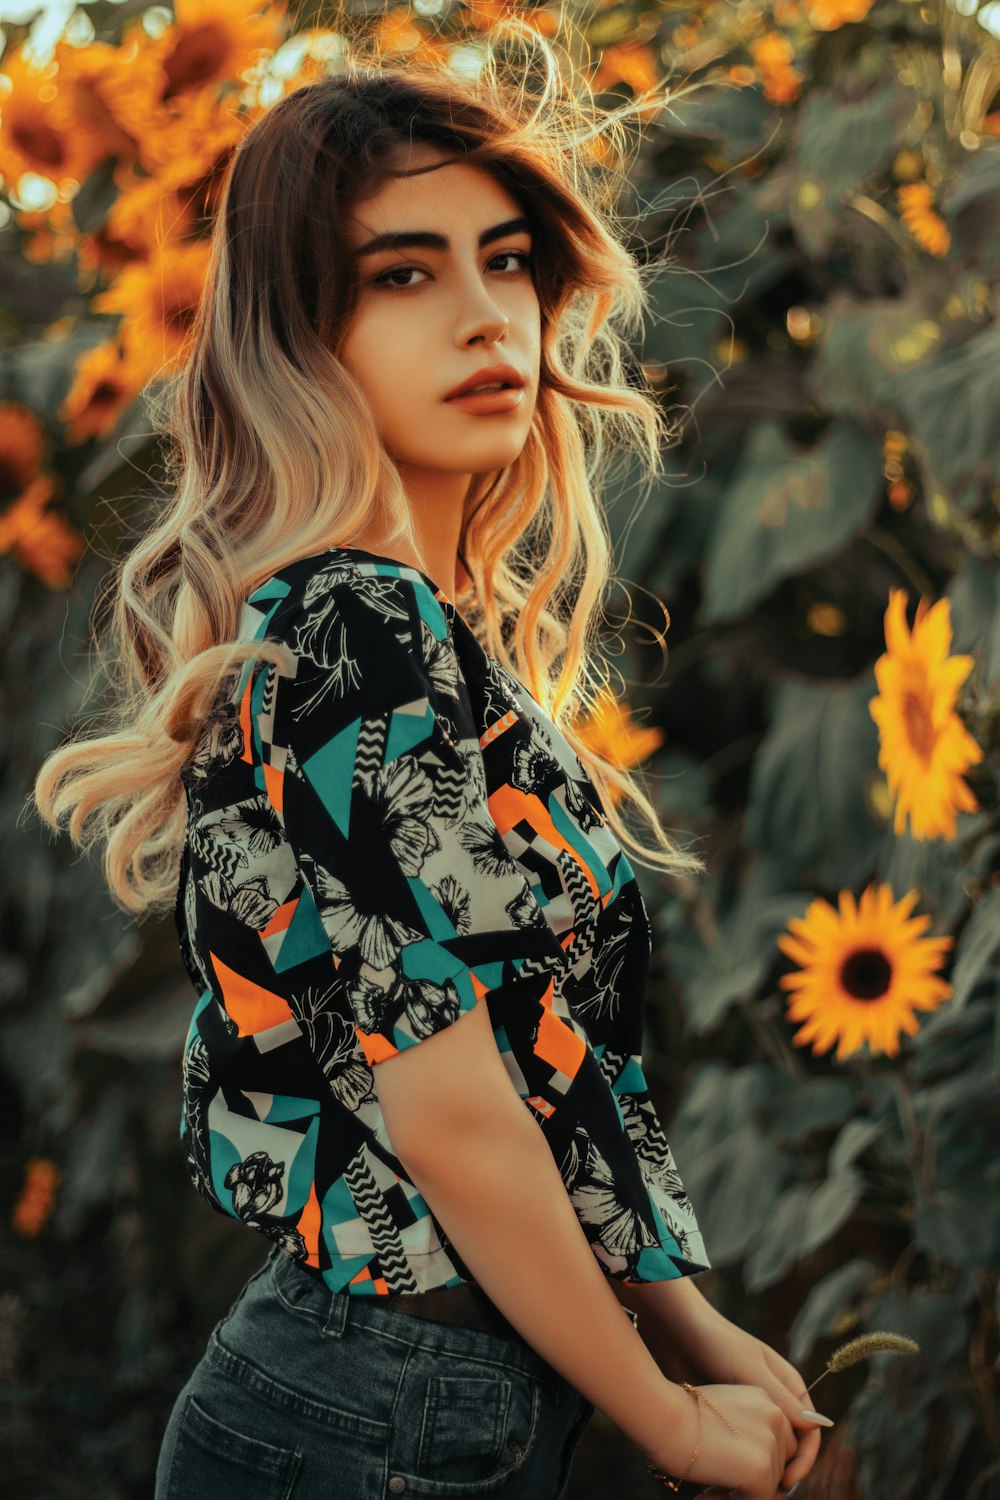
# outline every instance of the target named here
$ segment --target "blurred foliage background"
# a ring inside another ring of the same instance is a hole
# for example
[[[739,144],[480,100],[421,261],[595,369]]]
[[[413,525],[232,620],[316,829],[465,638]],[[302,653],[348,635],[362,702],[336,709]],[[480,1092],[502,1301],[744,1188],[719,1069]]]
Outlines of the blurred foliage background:
[[[665,819],[708,860],[708,877],[689,887],[640,874],[656,929],[645,1066],[714,1266],[699,1285],[728,1316],[776,1346],[813,1381],[837,1341],[876,1328],[916,1338],[919,1356],[875,1358],[823,1380],[818,1405],[836,1419],[802,1500],[996,1500],[1000,1486],[997,1386],[1000,1243],[1000,838],[997,789],[1000,758],[1000,5],[969,0],[708,0],[516,6],[585,64],[594,93],[612,103],[669,76],[674,102],[646,118],[630,181],[635,253],[644,262],[671,248],[651,283],[653,313],[636,353],[678,429],[660,483],[639,504],[627,463],[607,475],[608,515],[636,620],[615,644],[623,691],[587,729],[606,751],[642,764]],[[211,1214],[189,1187],[179,1140],[180,1053],[193,1001],[169,918],[137,926],[110,902],[97,869],[23,811],[38,763],[90,709],[90,614],[109,563],[141,525],[159,463],[138,390],[180,359],[206,265],[206,235],[229,152],[257,111],[339,63],[345,28],[377,29],[387,56],[432,53],[446,68],[475,69],[502,0],[353,4],[243,7],[235,0],[73,5],[6,7],[0,77],[0,608],[4,628],[2,848],[0,1357],[5,1483],[33,1500],[148,1497],[166,1414],[215,1323],[269,1247]],[[571,1498],[660,1494],[641,1457],[598,1412],[577,1452]],[[645,639],[664,627],[661,599],[670,609],[667,659]]]

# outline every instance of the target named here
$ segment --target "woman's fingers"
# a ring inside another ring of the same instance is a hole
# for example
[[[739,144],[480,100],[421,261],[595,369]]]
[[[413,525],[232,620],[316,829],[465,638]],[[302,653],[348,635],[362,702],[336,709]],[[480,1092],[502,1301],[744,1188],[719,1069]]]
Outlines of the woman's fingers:
[[[783,1473],[781,1481],[782,1487],[787,1490],[797,1483],[812,1471],[820,1447],[821,1435],[818,1427],[800,1434],[797,1451]]]
[[[781,1481],[782,1487],[788,1489],[812,1471],[820,1447],[821,1429],[825,1424],[816,1424],[801,1414],[805,1410],[814,1410],[813,1401],[799,1372],[775,1350],[767,1346],[764,1356],[773,1380],[764,1387],[795,1429],[791,1453],[786,1450],[786,1466]]]

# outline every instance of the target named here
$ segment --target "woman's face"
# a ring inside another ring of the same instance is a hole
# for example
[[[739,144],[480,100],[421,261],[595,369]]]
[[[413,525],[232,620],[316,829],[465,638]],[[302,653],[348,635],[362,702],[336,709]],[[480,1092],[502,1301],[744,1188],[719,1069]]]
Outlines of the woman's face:
[[[340,358],[369,397],[387,449],[401,469],[468,476],[504,468],[516,459],[525,444],[535,408],[540,360],[540,311],[530,263],[532,239],[528,226],[516,227],[510,221],[523,219],[524,208],[483,168],[450,161],[433,172],[407,178],[388,178],[376,195],[359,205],[349,221],[349,244],[355,254],[379,235],[398,234],[441,237],[442,244],[409,244],[362,254],[355,260],[361,298],[341,346]],[[523,390],[507,409],[481,414],[445,399],[454,387],[487,366],[510,364],[524,380]],[[405,166],[447,160],[447,153],[426,143],[413,143]]]

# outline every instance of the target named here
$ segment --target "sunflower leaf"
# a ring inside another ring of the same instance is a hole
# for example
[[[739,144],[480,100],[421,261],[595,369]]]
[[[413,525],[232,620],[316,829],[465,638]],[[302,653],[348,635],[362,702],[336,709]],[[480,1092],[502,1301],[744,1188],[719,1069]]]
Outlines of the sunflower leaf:
[[[782,682],[774,692],[771,729],[753,757],[746,827],[747,843],[775,855],[780,851],[803,868],[814,867],[821,878],[834,885],[852,885],[869,864],[881,840],[880,830],[867,809],[864,786],[878,760],[877,729],[867,709],[875,684],[865,672],[853,680],[833,685]]]
[[[744,1282],[747,1293],[754,1294],[778,1282],[797,1260],[804,1258],[830,1239],[849,1217],[864,1191],[864,1180],[851,1166],[827,1179],[816,1187],[801,1183],[788,1190],[779,1200],[751,1250],[744,1269]]]
[[[802,450],[787,438],[777,421],[764,419],[753,430],[718,513],[705,560],[705,593],[698,623],[731,621],[739,617],[768,595],[782,581],[841,551],[871,520],[881,494],[882,482],[880,452],[868,433],[849,420],[835,420],[812,449]]]
[[[875,1278],[878,1269],[870,1260],[856,1257],[836,1269],[812,1287],[789,1329],[789,1359],[797,1366],[807,1357],[819,1336],[844,1334],[856,1319],[846,1312],[860,1290]]]
[[[981,988],[985,996],[996,996],[1000,982],[1000,888],[992,888],[980,898],[957,946],[952,976],[953,990],[950,1008],[955,1009],[964,1006]]]

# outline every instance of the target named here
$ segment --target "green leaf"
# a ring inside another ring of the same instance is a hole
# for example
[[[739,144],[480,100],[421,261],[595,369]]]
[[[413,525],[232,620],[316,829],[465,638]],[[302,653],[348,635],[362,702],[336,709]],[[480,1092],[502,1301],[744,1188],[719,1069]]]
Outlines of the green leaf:
[[[74,1120],[54,1217],[55,1225],[61,1237],[69,1239],[79,1232],[91,1210],[112,1200],[124,1182],[124,1155],[121,1142],[128,1135],[126,1124],[130,1108],[130,1095],[126,1083],[116,1083],[101,1094],[90,1114]]]
[[[856,419],[861,423],[870,422],[872,406],[893,410],[896,375],[916,363],[931,364],[942,337],[940,326],[927,316],[926,291],[918,284],[894,298],[855,300],[853,292],[835,291],[826,304],[826,323],[806,372],[809,384],[827,409]],[[922,434],[922,423],[915,430]]]
[[[964,915],[969,903],[964,886],[970,878],[980,878],[989,871],[991,858],[995,858],[1000,841],[988,836],[979,840],[972,858],[962,858],[962,847],[975,834],[989,826],[989,815],[958,813],[955,839],[915,840],[908,829],[897,836],[889,826],[884,832],[873,866],[877,876],[890,885],[898,897],[914,888],[922,893],[914,913],[928,912],[935,916],[935,932],[950,931]]]
[[[754,151],[762,144],[773,125],[773,113],[760,92],[754,89],[712,86],[707,81],[688,97],[678,100],[672,107],[669,126],[669,137],[708,140],[719,143],[731,157]]]
[[[886,1330],[916,1340],[922,1352],[909,1358],[878,1352],[868,1360],[869,1374],[864,1388],[852,1402],[849,1413],[851,1435],[865,1500],[884,1500],[915,1496],[951,1500],[966,1492],[946,1464],[941,1444],[928,1444],[927,1412],[932,1403],[940,1405],[935,1426],[939,1431],[968,1429],[962,1418],[970,1405],[967,1391],[961,1387],[961,1375],[967,1369],[970,1328],[963,1302],[969,1290],[962,1286],[952,1295],[936,1295],[918,1287],[907,1293],[886,1293],[871,1305],[865,1317],[866,1331]],[[929,1457],[934,1459],[932,1475],[927,1473]],[[821,1389],[832,1386],[832,1375]]]
[[[109,210],[121,192],[117,180],[119,161],[116,156],[108,156],[84,179],[70,203],[75,228],[82,234],[94,234],[104,226]]]
[[[791,1266],[829,1240],[847,1220],[860,1199],[864,1188],[863,1178],[852,1168],[847,1168],[814,1187],[799,1183],[782,1196],[752,1248],[744,1269],[744,1282],[747,1293],[753,1295],[778,1282]]]
[[[1000,326],[994,324],[953,346],[942,349],[928,365],[900,373],[893,382],[892,399],[912,432],[919,435],[918,454],[926,458],[928,488],[942,490],[958,507],[969,511],[988,499],[990,488],[1000,482]]]
[[[96,1019],[80,1022],[74,1028],[74,1035],[79,1046],[137,1063],[162,1059],[180,1058],[192,1008],[192,992],[190,983],[161,985],[154,993],[107,1019]]]
[[[1000,143],[980,137],[976,150],[966,154],[962,162],[957,164],[939,200],[940,211],[952,230],[955,250],[980,271],[1000,265]]]
[[[983,894],[978,901],[971,918],[962,933],[956,950],[952,975],[953,993],[950,1003],[952,1009],[960,1008],[980,990],[993,997],[1000,993],[1000,888],[994,887]]]
[[[734,1070],[717,1063],[706,1063],[696,1070],[670,1127],[671,1146],[683,1172],[686,1189],[698,1207],[698,1216],[714,1266],[738,1261],[770,1213],[773,1201],[797,1168],[793,1157],[777,1151],[765,1137],[758,1122],[780,1077],[770,1066],[757,1062]]]
[[[660,806],[668,811],[671,819],[689,820],[695,818],[712,804],[712,783],[701,761],[679,749],[671,747],[657,754],[651,769],[651,779],[657,787],[657,800]]]
[[[865,780],[877,765],[878,733],[867,707],[877,688],[867,671],[853,680],[832,685],[789,682],[778,684],[772,702],[770,730],[757,751],[751,767],[746,828],[747,844],[773,854],[780,850],[800,868],[812,870],[822,880],[836,887],[851,885],[866,871],[883,835],[872,819],[863,796]]]
[[[777,422],[765,419],[753,430],[719,512],[705,563],[705,588],[699,623],[734,620],[770,594],[779,582],[837,553],[870,522],[882,492],[881,458],[873,439],[860,426],[840,421],[831,426],[812,449],[803,452],[790,442]]]
[[[718,1024],[733,1005],[751,997],[780,953],[775,940],[784,927],[789,913],[801,899],[801,893],[784,891],[782,869],[768,861],[758,859],[728,912],[722,915],[710,948],[690,927],[682,909],[670,907],[668,917],[668,948],[670,963],[680,985],[686,1014],[693,1030],[702,1034]]]
[[[740,1129],[720,1137],[710,1150],[692,1161],[683,1153],[677,1157],[684,1162],[684,1179],[686,1191],[698,1208],[698,1220],[714,1266],[719,1267],[737,1262],[767,1219],[780,1187],[783,1174],[777,1170],[778,1160],[774,1149],[752,1124],[744,1124]]]
[[[836,1269],[812,1287],[789,1329],[788,1358],[796,1366],[806,1359],[819,1337],[843,1335],[853,1320],[844,1319],[845,1310],[851,1307],[859,1291],[877,1276],[877,1267],[867,1259],[855,1257]]]
[[[949,600],[953,633],[952,654],[973,653],[979,658],[982,685],[986,688],[1000,686],[1000,569],[969,553],[962,559],[945,592]]]
[[[895,75],[871,90],[867,97],[845,100],[829,90],[815,89],[804,98],[796,122],[797,139],[788,160],[794,174],[789,199],[798,241],[810,256],[826,254],[835,235],[843,228],[843,198],[892,158],[898,142],[914,115],[913,95],[899,87]]]
[[[840,1132],[830,1152],[828,1163],[830,1174],[836,1174],[852,1164],[861,1153],[886,1131],[886,1123],[885,1119],[855,1118],[847,1121]]]
[[[1000,1256],[1000,1183],[994,1182],[989,1189],[983,1184],[945,1190],[919,1210],[914,1238],[921,1249],[970,1271],[975,1269],[995,1270]]]
[[[912,1040],[915,1058],[913,1071],[915,1080],[922,1085],[960,1070],[968,1077],[995,1067],[992,1044],[996,1033],[996,1002],[993,996],[979,1000],[973,1000],[956,1012],[948,1002],[925,1020]]]
[[[772,1092],[757,1114],[766,1137],[771,1142],[796,1143],[809,1133],[832,1128],[840,1124],[857,1105],[857,1084],[850,1078],[810,1078],[800,1081],[787,1074],[779,1074],[774,1077]]]
[[[962,1072],[944,1081],[914,1091],[913,1108],[919,1125],[929,1139],[927,1154],[933,1165],[935,1190],[960,1188],[970,1181],[982,1192],[984,1182],[990,1178],[1000,1181],[1000,1082],[988,1070],[977,1074]]]

